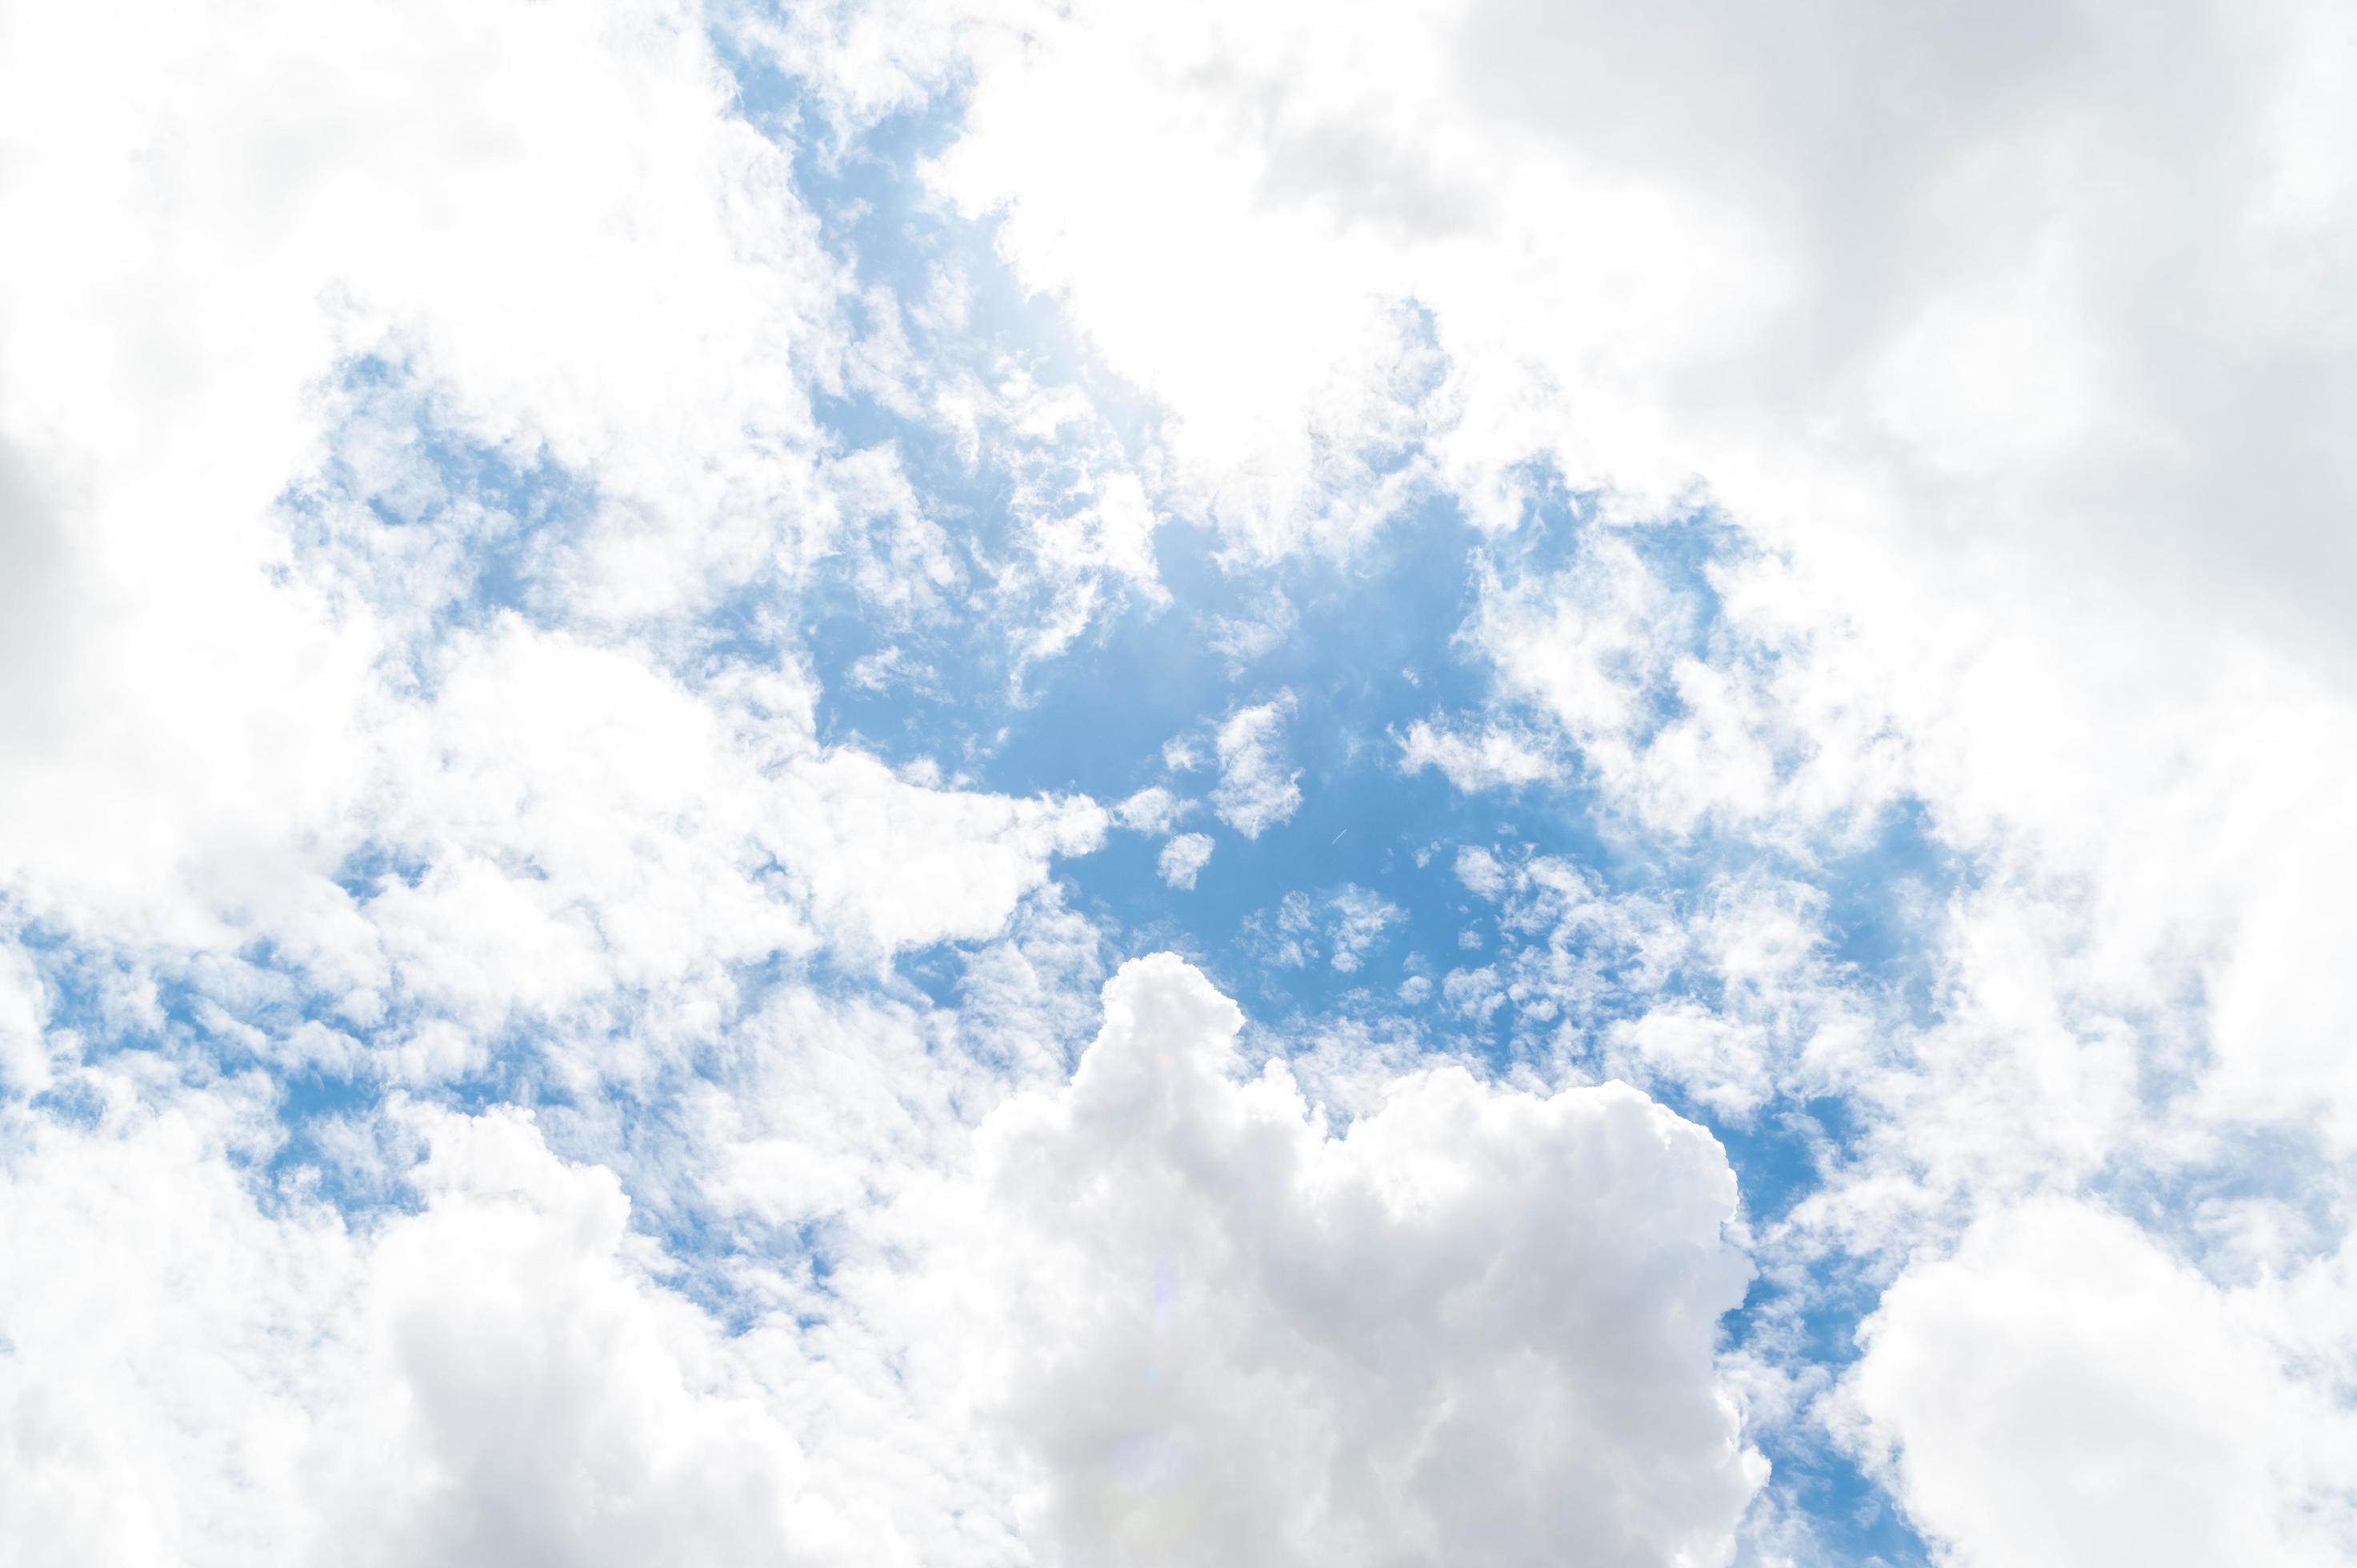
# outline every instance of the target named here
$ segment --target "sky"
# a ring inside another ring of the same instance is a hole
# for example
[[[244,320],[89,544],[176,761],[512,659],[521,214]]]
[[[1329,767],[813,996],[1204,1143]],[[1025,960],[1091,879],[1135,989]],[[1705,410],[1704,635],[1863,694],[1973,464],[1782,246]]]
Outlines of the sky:
[[[1591,1566],[2333,1564],[2357,1558],[2357,31],[2343,6],[1382,0],[815,0],[0,1],[0,1563]]]

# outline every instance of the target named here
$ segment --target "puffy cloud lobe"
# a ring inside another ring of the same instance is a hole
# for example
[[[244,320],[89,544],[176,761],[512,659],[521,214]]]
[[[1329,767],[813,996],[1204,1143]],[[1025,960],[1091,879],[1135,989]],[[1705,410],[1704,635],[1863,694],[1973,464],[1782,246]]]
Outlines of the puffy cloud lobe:
[[[912,1559],[875,1496],[821,1497],[798,1434],[778,1421],[755,1377],[702,1312],[651,1280],[627,1228],[630,1206],[610,1173],[555,1162],[521,1116],[442,1122],[415,1182],[426,1200],[415,1219],[392,1224],[370,1250],[355,1328],[366,1380],[335,1423],[365,1437],[336,1460],[347,1519],[314,1549],[375,1564],[544,1560],[571,1563],[890,1561]]]
[[[2214,1287],[2121,1218],[2082,1202],[2045,1198],[1980,1220],[1953,1256],[1912,1268],[1892,1286],[1861,1334],[1867,1352],[1842,1389],[1864,1442],[1883,1447],[1910,1515],[1952,1544],[1958,1564],[2038,1568],[2108,1561],[2173,1564],[2346,1563],[2357,1549],[2357,1513],[2346,1487],[2357,1458],[2357,1422],[2323,1390],[2294,1378],[2282,1352],[2259,1332],[2256,1304]]]
[[[1750,1269],[1724,1232],[1735,1208],[1734,1179],[1710,1135],[1620,1085],[1541,1095],[1484,1084],[1455,1067],[1407,1075],[1347,1131],[1332,1131],[1280,1064],[1245,1079],[1234,1047],[1240,1012],[1181,960],[1164,955],[1128,963],[1105,989],[1105,1025],[1064,1090],[1010,1101],[981,1130],[991,1241],[970,1266],[993,1286],[1007,1324],[1002,1414],[1048,1472],[1047,1518],[1061,1561],[1243,1564],[1306,1562],[1531,1563],[1559,1562],[1568,1541],[1595,1563],[1721,1563],[1765,1466],[1746,1444],[1713,1365],[1717,1318],[1742,1300]]]

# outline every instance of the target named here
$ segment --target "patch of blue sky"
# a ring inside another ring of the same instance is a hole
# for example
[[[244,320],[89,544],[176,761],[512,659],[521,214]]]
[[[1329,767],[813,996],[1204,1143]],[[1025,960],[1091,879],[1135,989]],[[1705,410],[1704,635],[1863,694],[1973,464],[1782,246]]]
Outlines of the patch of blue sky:
[[[1923,1568],[1934,1561],[1928,1545],[1895,1505],[1887,1490],[1864,1474],[1853,1461],[1808,1442],[1787,1442],[1771,1434],[1761,1448],[1771,1463],[1775,1487],[1786,1500],[1785,1506],[1805,1518],[1819,1563],[1861,1568]]]
[[[1824,1562],[1907,1568],[1932,1561],[1928,1547],[1856,1456],[1835,1446],[1823,1429],[1807,1421],[1765,1423],[1749,1434],[1771,1463],[1774,1486],[1791,1507],[1805,1516]],[[1885,1280],[1857,1261],[1834,1253],[1771,1268],[1755,1279],[1743,1305],[1727,1317],[1721,1328],[1730,1350],[1828,1379],[1838,1376],[1859,1359],[1858,1328],[1878,1303]],[[1796,1200],[1817,1184],[1813,1157],[1844,1133],[1849,1108],[1840,1100],[1813,1100],[1748,1123],[1715,1127],[1741,1183],[1746,1211],[1755,1225],[1774,1219],[1773,1199]]]
[[[425,860],[414,853],[372,840],[347,854],[339,865],[332,878],[338,887],[359,903],[378,896],[393,885],[415,888],[430,868]]]
[[[306,989],[270,945],[256,943],[233,961],[212,960],[162,969],[127,963],[113,953],[34,923],[16,929],[14,937],[38,965],[47,990],[51,1026],[71,1039],[74,1058],[97,1065],[136,1053],[152,1058],[152,1071],[203,1084],[265,1069],[278,1112],[278,1134],[253,1161],[265,1179],[256,1189],[258,1200],[270,1204],[288,1179],[356,1209],[375,1206],[381,1196],[342,1189],[336,1167],[321,1160],[313,1130],[324,1120],[366,1112],[382,1102],[382,1086],[367,1077],[288,1064],[256,1054],[254,1041],[285,1041],[306,1024],[349,1029],[319,993]],[[30,1099],[35,1109],[69,1124],[93,1125],[106,1108],[88,1082],[70,1073]],[[231,1159],[243,1164],[252,1151],[232,1150]],[[493,1103],[499,1093],[486,1090],[479,1103]]]
[[[1168,887],[1155,869],[1160,841],[1117,832],[1104,850],[1065,865],[1081,906],[1145,940],[1171,941],[1202,958],[1222,980],[1303,1008],[1395,973],[1411,955],[1454,953],[1461,922],[1446,911],[1468,901],[1450,869],[1449,844],[1490,841],[1523,806],[1458,797],[1436,777],[1401,777],[1396,730],[1433,702],[1476,696],[1472,675],[1452,658],[1448,641],[1465,607],[1467,533],[1445,516],[1402,527],[1368,561],[1348,568],[1306,561],[1247,578],[1220,570],[1211,534],[1187,522],[1167,523],[1157,539],[1161,577],[1173,595],[1168,607],[1136,602],[1035,676],[1030,692],[1016,696],[973,661],[942,658],[933,690],[864,689],[840,673],[848,650],[822,649],[823,724],[904,761],[961,755],[978,785],[1006,792],[1079,791],[1112,802],[1155,785],[1195,803],[1179,831],[1210,832],[1216,848],[1192,890]],[[1356,885],[1409,912],[1356,971],[1336,970],[1331,955],[1251,984],[1253,965],[1229,961],[1234,938],[1253,916],[1275,911],[1288,893],[1325,899]],[[1209,801],[1220,774],[1211,735],[1233,709],[1289,696],[1293,704],[1272,744],[1285,771],[1299,773],[1299,808],[1253,839],[1219,822]],[[1238,660],[1222,648],[1224,631],[1275,617],[1285,633],[1259,655]],[[1201,758],[1193,769],[1171,769],[1164,747],[1178,739]]]
[[[1986,869],[1940,839],[1922,804],[1910,797],[1881,811],[1872,837],[1858,848],[1824,857],[1810,878],[1827,899],[1824,926],[1831,958],[1847,968],[1917,1028],[1931,1025],[1938,1005],[1933,923],[1943,917],[1949,900],[1976,886]]]
[[[2249,1252],[2217,1242],[2239,1225],[2264,1226],[2278,1249],[2273,1267],[2283,1268],[2285,1255],[2307,1263],[2325,1259],[2341,1247],[2346,1217],[2340,1204],[2338,1176],[2346,1162],[2314,1127],[2244,1123],[2212,1130],[2199,1152],[2170,1165],[2124,1165],[2103,1173],[2088,1185],[2102,1199],[2192,1262],[2218,1271],[2216,1283],[2246,1286],[2252,1279],[2235,1271],[2257,1266]]]
[[[423,644],[408,649],[415,676],[425,673],[418,660],[432,642],[457,630],[480,627],[507,613],[545,622],[551,612],[544,575],[548,559],[594,515],[599,499],[595,486],[538,449],[506,449],[469,438],[443,421],[430,389],[405,362],[367,354],[340,366],[334,389],[344,414],[317,472],[278,498],[278,513],[298,554],[328,557],[339,585],[377,596],[408,612],[419,607],[416,547],[391,542],[408,533],[441,535],[441,558],[458,574],[425,618]],[[389,474],[355,449],[374,435],[398,449],[399,467]],[[386,542],[365,541],[346,531],[345,517],[355,511],[386,532]],[[371,566],[360,559],[363,553],[382,557]]]
[[[163,1043],[158,1009],[148,985],[111,956],[77,941],[70,931],[37,918],[27,918],[2,900],[8,935],[34,964],[45,987],[49,1028],[64,1036],[70,1049],[91,1060],[122,1050],[154,1050]],[[71,1125],[94,1125],[104,1108],[98,1092],[82,1080],[67,1074],[27,1098],[32,1108]]]

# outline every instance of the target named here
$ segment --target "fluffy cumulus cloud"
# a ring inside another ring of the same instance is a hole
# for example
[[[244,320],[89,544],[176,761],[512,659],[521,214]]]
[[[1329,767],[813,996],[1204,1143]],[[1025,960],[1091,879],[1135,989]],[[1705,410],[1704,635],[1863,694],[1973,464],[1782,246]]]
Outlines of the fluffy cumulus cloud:
[[[2220,1290],[2116,1215],[2084,1205],[2046,1199],[1982,1219],[1953,1256],[1908,1271],[1865,1328],[1867,1352],[1845,1390],[1869,1440],[1885,1446],[1909,1507],[1972,1561],[2062,1564],[2117,1554],[2153,1563],[2213,1563],[2246,1559],[2315,1564],[2346,1561],[2357,1541],[2345,1480],[2357,1448],[2357,1421],[2342,1402],[2290,1373],[2290,1348],[2267,1337],[2264,1290]]]
[[[2186,6],[2160,29],[2100,8],[1400,0],[227,3],[0,4],[0,1560],[59,1563],[2310,1563],[2357,1554],[2357,967],[2352,503],[2357,136],[2346,16],[2312,0]]]
[[[1742,1298],[1749,1267],[1726,1237],[1736,1194],[1723,1155],[1709,1134],[1621,1086],[1540,1094],[1488,1086],[1456,1067],[1403,1077],[1373,1112],[1339,1129],[1312,1107],[1281,1063],[1250,1075],[1234,1047],[1242,1015],[1199,974],[1168,954],[1127,965],[1105,990],[1105,1024],[1064,1089],[1008,1102],[982,1127],[983,1177],[999,1228],[977,1270],[1005,1278],[1012,1322],[1005,1417],[1046,1466],[1045,1517],[1064,1562],[1286,1563],[1316,1560],[1532,1563],[1557,1561],[1567,1541],[1597,1563],[1721,1562],[1762,1469],[1714,1371],[1717,1319]]]

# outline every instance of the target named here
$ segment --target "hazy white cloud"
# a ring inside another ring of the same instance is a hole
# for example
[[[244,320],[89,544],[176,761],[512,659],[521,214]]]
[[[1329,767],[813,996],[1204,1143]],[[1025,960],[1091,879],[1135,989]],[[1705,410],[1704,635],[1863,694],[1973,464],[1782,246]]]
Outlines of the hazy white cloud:
[[[1214,742],[1222,776],[1211,797],[1213,809],[1223,822],[1251,839],[1289,818],[1300,805],[1299,770],[1287,768],[1283,745],[1283,734],[1297,705],[1289,691],[1268,702],[1238,709],[1221,723]]]
[[[404,1566],[485,1556],[585,1563],[920,1562],[924,1501],[909,1497],[904,1535],[882,1480],[847,1473],[780,1421],[779,1394],[797,1383],[819,1396],[830,1375],[771,1327],[736,1341],[660,1281],[612,1174],[555,1160],[521,1113],[420,1114],[410,1128],[426,1157],[405,1173],[418,1206],[353,1230],[316,1197],[284,1193],[263,1204],[231,1158],[268,1147],[252,1106],[195,1095],[159,1112],[122,1109],[93,1129],[41,1128],[8,1176],[0,1321],[12,1350],[0,1363],[11,1554],[28,1562],[357,1563]]]
[[[36,1095],[49,1087],[51,1077],[48,1047],[45,1036],[49,1004],[40,975],[20,946],[7,936],[0,936],[0,1088],[20,1094]]]
[[[1207,865],[1213,852],[1214,842],[1209,834],[1198,832],[1178,834],[1166,844],[1157,858],[1157,868],[1164,882],[1171,886],[1185,889],[1192,889],[1203,866]]]
[[[1297,889],[1286,894],[1274,908],[1255,912],[1245,920],[1246,939],[1260,960],[1283,968],[1299,968],[1323,958],[1337,973],[1357,973],[1369,954],[1383,945],[1386,930],[1405,919],[1405,911],[1367,887],[1348,883],[1317,894]]]
[[[1401,743],[1403,770],[1413,773],[1427,768],[1437,768],[1457,789],[1469,792],[1490,788],[1513,788],[1557,776],[1561,769],[1537,745],[1508,729],[1488,728],[1472,735],[1419,719],[1410,725]]]
[[[1661,14],[1630,27],[1608,6],[1399,0],[1369,8],[1310,2],[1284,7],[938,5],[889,16],[821,6],[802,20],[791,58],[854,115],[970,77],[963,135],[938,163],[936,182],[971,210],[999,213],[1006,257],[1035,285],[1055,289],[1109,361],[1173,409],[1176,447],[1225,494],[1302,519],[1318,448],[1380,441],[1415,403],[1386,381],[1401,353],[1386,309],[1413,297],[1447,359],[1443,466],[1469,496],[1508,498],[1515,463],[1546,452],[1577,488],[1658,501],[1701,478],[1750,526],[1824,528],[1887,501],[1926,544],[1956,515],[2083,567],[2140,538],[2161,554],[2144,586],[2201,564],[2246,605],[2300,604],[2313,632],[2356,561],[2319,526],[2346,508],[2353,472],[2318,435],[2346,422],[2351,344],[2316,258],[2349,239],[2351,179],[2346,79],[2328,7],[2203,8],[2165,43],[2144,40],[2109,16],[2025,10],[1903,19],[1846,5]],[[2249,506],[2263,548],[2223,552],[2208,520]],[[2182,437],[2163,477],[2139,454],[2159,430]],[[1083,120],[1094,134],[1078,156],[1059,129]]]
[[[1464,846],[1459,849],[1453,865],[1458,880],[1470,891],[1486,899],[1496,900],[1508,886],[1508,870],[1493,853],[1480,846]]]
[[[1329,934],[1330,967],[1341,972],[1353,972],[1360,967],[1364,956],[1382,941],[1383,930],[1404,918],[1404,911],[1368,889],[1354,884],[1347,885],[1328,901],[1331,915]]]
[[[1122,827],[1151,836],[1165,836],[1172,832],[1180,822],[1196,809],[1196,802],[1181,798],[1163,786],[1148,786],[1116,803],[1112,809],[1114,819]]]
[[[562,590],[610,611],[669,605],[780,547],[774,520],[807,489],[808,394],[788,366],[826,360],[834,274],[791,188],[787,154],[739,119],[693,11],[651,0],[613,12],[572,5],[238,7],[234,26],[198,10],[161,26],[136,5],[12,8],[0,78],[0,221],[21,239],[0,264],[0,529],[59,618],[33,665],[0,667],[13,733],[0,773],[0,808],[40,832],[11,836],[3,870],[38,904],[127,907],[182,938],[201,938],[222,906],[301,922],[367,801],[371,743],[383,709],[371,618],[296,558],[275,502],[309,480],[340,405],[322,391],[353,372],[424,381],[442,425],[521,466],[557,464],[597,487],[602,507]]]

